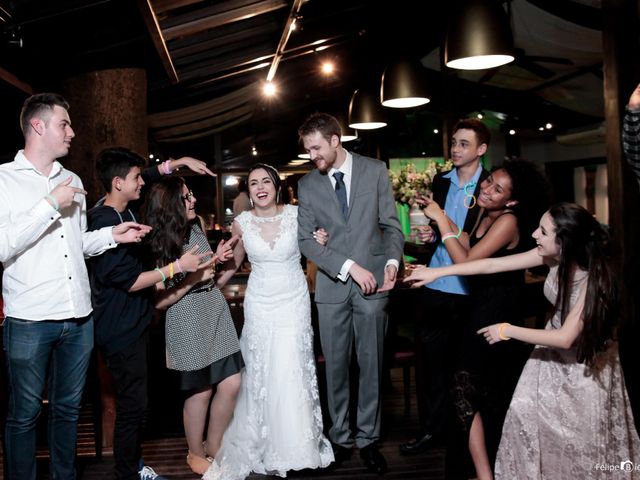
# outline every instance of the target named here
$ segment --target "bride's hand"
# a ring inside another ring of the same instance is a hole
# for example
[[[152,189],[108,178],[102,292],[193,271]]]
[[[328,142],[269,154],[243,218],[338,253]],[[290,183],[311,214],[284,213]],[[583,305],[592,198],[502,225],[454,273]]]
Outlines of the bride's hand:
[[[323,228],[318,228],[313,232],[313,236],[317,243],[318,243],[323,246],[326,246],[329,240],[329,235],[327,231]]]
[[[224,239],[219,242],[216,249],[216,255],[217,259],[221,264],[233,257],[233,248],[239,239],[238,235],[233,235],[229,240],[225,241]]]

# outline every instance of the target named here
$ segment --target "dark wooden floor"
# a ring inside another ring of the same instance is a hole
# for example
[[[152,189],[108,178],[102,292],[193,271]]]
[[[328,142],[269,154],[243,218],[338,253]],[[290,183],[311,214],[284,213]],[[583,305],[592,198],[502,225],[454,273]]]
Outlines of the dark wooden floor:
[[[315,471],[293,472],[288,477],[295,479],[322,480],[371,479],[436,480],[444,478],[444,450],[437,449],[421,455],[406,457],[398,454],[398,445],[413,435],[417,421],[413,381],[412,377],[411,397],[412,401],[409,415],[405,412],[401,369],[391,369],[391,384],[385,390],[383,408],[383,432],[380,447],[389,464],[389,472],[383,477],[367,473],[362,466],[356,451],[351,459],[338,468],[330,471]],[[145,463],[153,467],[157,473],[173,480],[199,478],[187,468],[185,458],[187,449],[184,437],[176,426],[176,420],[182,416],[178,406],[173,405],[170,412],[165,412],[167,429],[159,428],[162,421],[154,418],[149,439],[144,443],[143,452]],[[78,443],[78,471],[80,480],[92,480],[112,478],[113,461],[108,452],[100,459],[96,459],[91,418],[91,412],[88,408],[83,414],[80,424]],[[48,479],[47,471],[47,451],[43,448],[39,453],[39,479]],[[0,451],[0,480],[3,480],[2,469],[2,455]],[[266,478],[259,475],[251,475],[251,479]]]

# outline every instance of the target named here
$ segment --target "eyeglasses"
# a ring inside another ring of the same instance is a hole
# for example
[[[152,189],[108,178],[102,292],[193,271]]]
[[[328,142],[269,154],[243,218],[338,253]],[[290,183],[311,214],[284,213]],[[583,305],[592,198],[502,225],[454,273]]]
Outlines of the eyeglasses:
[[[193,192],[190,189],[186,195],[181,195],[181,198],[185,201],[190,202],[193,200],[194,196]]]

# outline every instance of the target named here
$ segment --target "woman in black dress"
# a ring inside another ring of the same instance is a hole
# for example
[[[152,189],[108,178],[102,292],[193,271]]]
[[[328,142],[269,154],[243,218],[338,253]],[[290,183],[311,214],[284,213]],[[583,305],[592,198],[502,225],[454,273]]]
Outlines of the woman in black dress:
[[[524,270],[469,277],[470,302],[468,318],[457,346],[459,350],[451,388],[453,412],[447,445],[446,478],[464,478],[493,479],[492,472],[505,414],[517,381],[530,349],[522,344],[504,342],[491,347],[475,333],[478,329],[495,323],[497,319],[518,325],[522,323],[522,295],[524,283]],[[425,214],[437,223],[445,245],[454,263],[459,263],[487,257],[499,257],[521,252],[530,248],[536,223],[548,205],[546,180],[533,164],[520,160],[511,160],[493,171],[481,185],[481,191],[477,201],[482,210],[475,226],[470,234],[456,234],[459,230],[447,217],[437,204],[427,200]]]

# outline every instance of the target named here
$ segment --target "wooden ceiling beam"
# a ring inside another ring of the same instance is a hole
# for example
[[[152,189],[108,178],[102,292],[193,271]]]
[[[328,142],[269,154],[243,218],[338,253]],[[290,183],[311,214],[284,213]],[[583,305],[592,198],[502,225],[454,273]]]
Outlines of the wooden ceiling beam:
[[[206,9],[201,10],[203,16],[198,19],[162,29],[163,36],[167,41],[196,34],[202,31],[215,28],[235,22],[240,21],[260,15],[283,8],[287,5],[285,1],[281,0],[264,0],[250,5],[239,8],[214,15],[206,15]]]
[[[0,79],[26,93],[29,95],[33,95],[33,88],[28,84],[20,80],[14,75],[10,72],[0,67]]]
[[[153,8],[157,15],[160,16],[165,13],[169,11],[188,6],[199,3],[203,0],[153,0],[152,3]]]
[[[152,39],[154,45],[169,78],[172,83],[177,83],[179,78],[168,49],[155,13],[149,0],[138,0],[138,4],[146,26]]]

